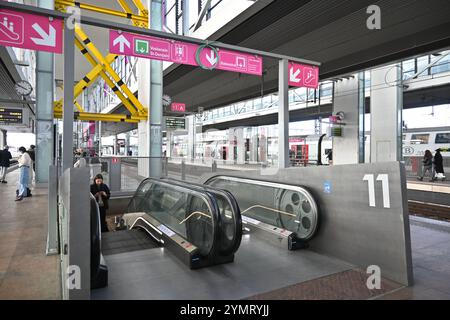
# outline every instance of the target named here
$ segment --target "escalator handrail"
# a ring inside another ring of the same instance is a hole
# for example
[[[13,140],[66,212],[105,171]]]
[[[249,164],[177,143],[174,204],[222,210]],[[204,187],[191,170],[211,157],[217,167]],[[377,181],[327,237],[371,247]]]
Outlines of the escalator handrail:
[[[201,198],[206,202],[211,213],[213,229],[213,238],[211,247],[207,255],[216,255],[219,249],[220,232],[219,231],[219,207],[214,196],[209,192],[205,191],[201,192],[192,188],[185,186],[176,186],[187,189],[192,193]],[[150,177],[145,179],[141,182],[136,190],[135,196],[141,186],[145,183],[150,182],[158,184],[162,184],[168,187],[174,187],[174,186],[160,178],[154,178]],[[186,237],[182,235],[171,227],[170,229],[174,232],[179,236],[188,242],[190,242]],[[148,189],[143,198],[146,198],[153,189]],[[134,196],[133,196],[130,201],[127,207],[128,209],[131,204],[133,200]],[[160,219],[153,218],[158,221]]]
[[[201,190],[205,190],[210,192],[214,194],[217,194],[225,198],[228,202],[231,208],[232,212],[234,216],[234,227],[235,231],[233,244],[225,250],[220,251],[222,254],[226,255],[235,253],[238,249],[240,245],[242,236],[242,218],[239,206],[237,201],[233,194],[227,190],[218,188],[212,186],[189,182],[183,181],[167,177],[163,179],[169,180],[175,184],[184,186],[195,187]],[[220,222],[221,226],[221,215],[219,213]]]

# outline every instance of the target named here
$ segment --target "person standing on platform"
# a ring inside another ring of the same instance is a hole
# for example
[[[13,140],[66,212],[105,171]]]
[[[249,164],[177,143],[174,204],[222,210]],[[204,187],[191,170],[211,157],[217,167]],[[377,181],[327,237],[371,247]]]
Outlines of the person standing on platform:
[[[416,179],[422,181],[426,173],[429,172],[430,176],[430,181],[432,181],[433,177],[432,171],[433,157],[433,156],[430,150],[426,150],[422,161],[423,165],[422,175]]]
[[[24,148],[23,146],[19,148],[19,152],[21,153],[18,160],[20,173],[19,176],[19,188],[17,196],[15,200],[15,201],[19,201],[23,200],[23,197],[25,197],[29,196],[28,193],[29,171],[32,164],[32,162],[31,158],[27,152],[26,151],[25,146]]]
[[[84,151],[79,159],[74,165],[75,168],[80,168],[87,167],[87,160],[86,162],[87,153],[85,152]]]
[[[32,161],[32,165],[30,168],[29,181],[30,185],[34,180],[35,174],[35,147],[34,145],[30,145],[30,148],[26,151],[29,155]]]
[[[94,182],[90,187],[90,191],[96,199],[99,207],[100,215],[101,232],[109,232],[107,225],[106,220],[106,211],[109,207],[108,206],[108,201],[110,197],[110,191],[107,185],[103,183],[103,177],[101,174],[97,174],[94,178]]]
[[[7,183],[6,178],[7,171],[10,166],[10,159],[12,159],[12,156],[10,152],[9,153],[9,148],[8,146],[4,146],[4,150],[0,150],[0,182],[3,183]]]
[[[432,180],[437,180],[438,176],[443,179],[444,178],[443,159],[443,158],[440,152],[440,149],[436,149],[436,151],[433,162],[434,164],[432,178]]]
[[[330,149],[326,157],[328,160],[329,165],[332,165],[333,163],[333,151],[331,150]]]

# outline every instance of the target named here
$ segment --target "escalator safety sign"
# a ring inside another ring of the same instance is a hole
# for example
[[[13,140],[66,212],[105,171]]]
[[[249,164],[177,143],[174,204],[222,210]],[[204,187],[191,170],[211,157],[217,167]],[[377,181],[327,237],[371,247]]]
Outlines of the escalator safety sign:
[[[175,232],[174,232],[168,228],[164,225],[159,225],[158,228],[159,230],[169,237],[171,237],[175,235]]]
[[[57,53],[62,53],[63,35],[63,23],[62,19],[53,18],[51,19],[47,16],[36,15],[22,12],[4,9],[0,9],[0,45],[23,48],[27,49]]]

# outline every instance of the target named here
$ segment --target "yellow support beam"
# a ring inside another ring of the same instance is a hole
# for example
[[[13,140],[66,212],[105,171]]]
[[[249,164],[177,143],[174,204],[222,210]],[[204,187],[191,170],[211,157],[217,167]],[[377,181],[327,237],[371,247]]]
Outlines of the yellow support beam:
[[[141,15],[148,18],[148,11],[142,3],[141,0],[132,0],[135,5],[138,9]]]
[[[105,70],[112,78],[122,90],[128,97],[133,104],[139,111],[142,114],[146,114],[147,112],[146,108],[141,104],[128,87],[114,70],[107,62],[103,56],[98,50],[89,38],[80,27],[78,24],[75,28],[75,32],[76,38],[86,46],[95,58],[97,62],[101,64]],[[115,93],[119,92],[117,87]]]
[[[117,1],[124,11],[129,14],[132,14],[132,10],[131,9],[128,5],[126,1],[127,0],[117,0]],[[132,22],[134,26],[136,26],[140,27],[142,23],[134,19],[132,19]]]
[[[76,84],[74,91],[74,98],[76,98],[88,87],[96,80],[103,70],[102,66],[97,64],[85,77]],[[111,64],[118,56],[119,55],[113,54],[108,54],[105,59],[108,64]]]
[[[133,115],[137,113],[137,110],[117,87],[114,83],[105,72],[104,69],[104,65],[99,65],[102,66],[102,71],[100,72],[100,76],[104,79],[106,83],[114,92],[119,98],[127,109]],[[84,47],[82,43],[77,39],[75,39],[75,44],[80,50],[86,58],[93,66],[97,66],[98,65],[96,61],[94,59]]]
[[[93,59],[95,67],[81,80],[75,85],[74,92],[74,99],[75,99],[88,87],[96,80],[103,70],[103,69],[102,65],[96,64],[94,60]],[[112,54],[108,54],[105,59],[110,65],[118,56],[119,55]],[[60,100],[55,103],[55,108],[62,108],[63,102],[62,98]],[[83,53],[84,48],[80,48],[81,52]],[[76,103],[76,101],[73,102]]]
[[[115,122],[119,122],[136,123],[143,120],[147,120],[147,117],[139,115],[137,116],[121,114],[108,114],[98,113],[78,112],[74,112],[74,120],[89,121]],[[54,117],[60,119],[62,118],[62,112],[54,111]]]
[[[136,15],[135,14],[118,11],[89,4],[85,4],[74,1],[64,0],[56,0],[55,3],[57,9],[60,10],[65,7],[69,6],[78,7],[81,9],[114,16],[130,19],[137,21],[143,25],[148,25],[148,17]]]
[[[77,108],[79,112],[84,112],[84,110],[79,103],[75,101],[74,104],[76,108]]]

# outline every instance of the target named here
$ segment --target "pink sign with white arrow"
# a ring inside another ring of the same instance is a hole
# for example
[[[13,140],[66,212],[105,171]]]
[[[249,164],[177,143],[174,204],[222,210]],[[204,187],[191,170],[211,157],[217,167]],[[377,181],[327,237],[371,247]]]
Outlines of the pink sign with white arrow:
[[[51,22],[49,17],[24,13],[5,9],[0,9],[0,45],[5,46],[9,46],[56,53],[62,53],[63,23],[62,19],[52,19]]]
[[[196,55],[199,45],[166,39],[140,35],[110,30],[109,47],[111,53],[133,56],[196,66],[199,66],[196,59]],[[215,67],[216,69],[249,74],[258,75],[262,75],[262,57],[224,49],[218,49],[218,57],[212,49],[206,47],[199,53],[199,59],[202,65],[207,68],[211,68]]]
[[[289,82],[289,86],[304,87],[317,89],[319,82],[319,68],[315,66],[307,65],[296,63],[289,61],[288,66]]]

